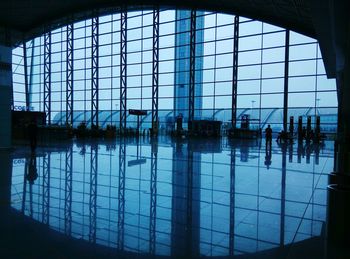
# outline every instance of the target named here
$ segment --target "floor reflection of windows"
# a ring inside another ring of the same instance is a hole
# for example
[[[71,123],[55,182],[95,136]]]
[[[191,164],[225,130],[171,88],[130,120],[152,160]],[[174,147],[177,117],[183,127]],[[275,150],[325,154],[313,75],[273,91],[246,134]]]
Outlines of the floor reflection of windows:
[[[307,238],[320,235],[320,231],[324,223],[325,209],[326,182],[324,180],[328,171],[323,169],[322,166],[331,165],[331,161],[326,157],[320,159],[319,152],[308,154],[315,159],[312,163],[303,159],[302,167],[313,163],[313,167],[308,166],[304,169],[293,170],[293,152],[289,149],[289,164],[287,160],[287,146],[280,151],[274,150],[274,166],[268,170],[260,157],[265,155],[264,149],[260,150],[255,149],[250,153],[250,163],[240,160],[240,154],[232,153],[225,154],[239,158],[233,160],[234,166],[230,169],[226,163],[221,164],[215,154],[202,155],[201,190],[201,255],[228,255],[234,247],[234,254],[252,253],[289,244]],[[234,218],[234,230],[229,231],[230,221]],[[235,179],[229,179],[231,169],[234,168]],[[292,198],[293,194],[304,200]],[[230,203],[235,209],[230,213]],[[231,189],[235,190],[234,195],[230,194]],[[294,207],[300,212],[295,214]],[[308,183],[303,188],[306,178]],[[224,185],[231,182],[231,187]],[[220,218],[220,224],[216,223]]]
[[[222,255],[252,253],[282,246],[308,238],[320,235],[325,219],[327,174],[333,167],[332,151],[326,149],[311,151],[307,162],[306,156],[298,161],[298,146],[272,146],[273,164],[268,170],[264,164],[265,147],[251,146],[247,155],[248,160],[241,160],[240,147],[218,149],[216,153],[199,151],[186,142],[143,144],[138,147],[133,141],[120,146],[116,149],[107,148],[103,145],[79,144],[60,151],[48,152],[36,156],[34,161],[31,157],[13,160],[12,186],[11,191],[13,208],[34,219],[64,234],[91,242],[127,251],[168,255]],[[37,175],[35,181],[28,181],[29,169],[35,167]]]

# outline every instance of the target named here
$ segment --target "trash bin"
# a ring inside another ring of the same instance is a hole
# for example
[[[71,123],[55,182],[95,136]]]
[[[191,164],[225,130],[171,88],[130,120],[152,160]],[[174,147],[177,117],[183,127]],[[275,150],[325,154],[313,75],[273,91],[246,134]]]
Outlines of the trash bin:
[[[328,196],[327,219],[327,237],[329,243],[344,247],[344,246],[349,245],[350,241],[350,185],[335,184],[331,184],[327,186]]]

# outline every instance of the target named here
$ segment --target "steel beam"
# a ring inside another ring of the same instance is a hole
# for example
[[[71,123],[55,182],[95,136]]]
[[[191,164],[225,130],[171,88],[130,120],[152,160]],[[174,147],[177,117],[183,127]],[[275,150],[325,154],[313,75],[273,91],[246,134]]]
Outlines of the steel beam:
[[[92,38],[91,53],[91,126],[93,125],[98,126],[98,114],[99,108],[98,110],[99,96],[98,97],[99,89],[99,17],[97,16],[92,18],[92,35],[91,40]]]
[[[191,122],[194,120],[195,100],[195,71],[196,65],[195,67],[196,55],[196,10],[192,8],[191,12],[190,23],[190,66],[189,87],[189,114],[188,121]]]
[[[89,241],[93,243],[96,243],[96,215],[97,209],[96,205],[97,195],[97,183],[98,161],[98,147],[96,143],[92,143],[91,148],[90,165],[91,163],[90,172],[90,192],[89,213],[89,224],[90,222],[89,231]]]
[[[24,74],[25,92],[25,97],[26,107],[26,111],[29,111],[29,89],[28,76],[28,72],[27,55],[27,46],[25,41],[23,41],[23,51],[24,69]]]
[[[31,56],[30,73],[28,89],[28,104],[31,105],[32,101],[32,95],[33,77],[34,73],[33,69],[34,65],[34,60],[35,40],[32,40],[31,43],[32,47]],[[29,109],[30,111],[30,106]]]
[[[67,33],[66,31],[67,36],[66,43],[66,125],[73,125],[73,92],[74,70],[74,37],[74,25],[69,23],[66,27]]]
[[[283,128],[286,133],[288,130],[287,124],[288,122],[288,101],[289,75],[289,53],[290,31],[288,30],[286,30],[285,41],[285,47],[284,74],[284,93],[283,112]]]
[[[49,225],[50,204],[50,170],[51,164],[50,166],[51,159],[51,155],[49,152],[43,159],[43,177],[42,175],[43,182],[42,187],[43,191],[42,200],[43,211],[42,216],[42,223],[48,225]]]
[[[150,229],[149,227],[150,234],[149,251],[151,255],[155,255],[156,249],[156,220],[157,192],[157,164],[158,144],[155,140],[152,144],[151,149],[151,173],[150,192],[151,196],[150,209]]]
[[[71,146],[67,152],[66,151],[65,158],[65,209],[64,211],[65,215],[65,234],[69,236],[71,235],[72,217],[72,183],[73,163],[73,150]]]
[[[128,11],[124,10],[121,13],[120,34],[121,38],[120,39],[120,132],[122,133],[125,131],[126,127],[127,105],[127,12]]]
[[[231,114],[232,128],[234,129],[236,128],[237,106],[237,95],[238,69],[238,65],[239,35],[239,16],[236,15],[234,19],[234,42],[233,49],[233,68],[232,89],[232,103]]]
[[[119,174],[118,195],[118,234],[117,247],[120,251],[124,249],[124,227],[125,205],[125,182],[126,160],[126,145],[125,140],[123,137],[120,139],[119,154]]]
[[[153,135],[158,133],[158,105],[159,91],[158,93],[159,85],[159,7],[158,7],[153,10],[153,56],[152,63],[153,67],[152,80],[152,126],[153,132],[152,130]]]
[[[49,27],[44,35],[44,111],[46,115],[46,123],[50,125],[51,123],[51,32]]]

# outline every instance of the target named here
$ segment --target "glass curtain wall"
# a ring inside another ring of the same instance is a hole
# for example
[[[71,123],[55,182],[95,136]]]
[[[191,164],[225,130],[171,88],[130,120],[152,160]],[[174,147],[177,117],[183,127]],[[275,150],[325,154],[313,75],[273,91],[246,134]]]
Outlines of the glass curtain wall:
[[[291,31],[288,43],[285,29],[255,20],[239,17],[238,51],[237,114],[238,123],[242,114],[249,114],[253,127],[264,127],[269,123],[277,130],[282,129],[283,115],[285,62],[289,62],[288,79],[288,116],[303,117],[321,115],[321,128],[325,131],[335,131],[337,112],[337,101],[335,80],[327,78],[319,47],[316,40]],[[230,126],[232,101],[234,26],[234,15],[230,15],[210,12],[197,12],[197,34],[196,49],[196,65],[196,86],[195,97],[200,104],[196,109],[201,119],[222,120],[226,126]],[[189,58],[176,54],[180,49],[188,47],[190,41],[178,39],[190,37],[190,32],[176,27],[190,22],[189,11],[171,10],[160,10],[159,33],[159,112],[160,128],[165,127],[167,122],[173,122],[178,113],[175,106],[183,101],[183,96],[177,93],[183,85],[178,83],[183,72],[184,79],[188,71],[186,67],[179,70],[177,64],[189,62]],[[149,114],[141,119],[141,128],[151,128],[152,88],[153,11],[149,10],[127,12],[127,109],[141,109],[148,110]],[[99,126],[105,127],[109,124],[119,125],[120,95],[120,69],[121,17],[119,13],[99,17],[99,29],[98,88]],[[92,19],[73,23],[74,111],[74,127],[83,121],[90,123],[92,90]],[[51,31],[51,124],[65,124],[67,75],[66,71],[67,43],[67,26]],[[30,108],[36,111],[44,111],[44,35],[26,43]],[[23,45],[13,50],[14,105],[21,106],[25,103]],[[127,115],[127,127],[136,127],[136,118]],[[289,60],[285,60],[285,48],[289,48]],[[182,12],[188,14],[178,15]]]

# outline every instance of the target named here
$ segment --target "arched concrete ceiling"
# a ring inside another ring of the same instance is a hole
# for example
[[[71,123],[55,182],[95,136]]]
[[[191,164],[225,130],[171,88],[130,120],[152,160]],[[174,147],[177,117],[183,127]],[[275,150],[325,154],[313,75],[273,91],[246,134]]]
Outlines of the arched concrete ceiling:
[[[133,0],[129,1],[115,0],[0,0],[0,27],[5,28],[29,35],[35,35],[39,28],[46,24],[53,24],[57,26],[64,24],[64,18],[74,13],[78,17],[85,17],[94,9],[100,9],[101,12],[105,12],[116,10],[123,4],[136,8],[143,6],[150,6],[156,4],[163,6],[183,8],[189,8],[196,7],[200,9],[220,11],[239,15],[263,21],[299,32],[315,38],[315,33],[310,10],[310,0],[193,0],[189,1],[159,0],[155,1],[149,0]]]
[[[211,11],[216,11],[239,15],[258,20],[295,31],[314,38],[319,41],[328,76],[334,77],[336,68],[336,51],[334,46],[341,46],[345,44],[343,32],[347,31],[346,22],[348,18],[349,0],[193,0],[189,1],[169,0],[0,0],[0,44],[5,44],[15,46],[20,42],[26,39],[30,39],[43,33],[45,25],[50,25],[52,29],[62,26],[74,20],[81,20],[92,16],[92,10],[101,14],[116,12],[124,5],[131,9],[150,8],[155,5],[173,8],[194,8]],[[338,13],[343,13],[343,19],[338,19]],[[334,20],[342,21],[336,24]]]

